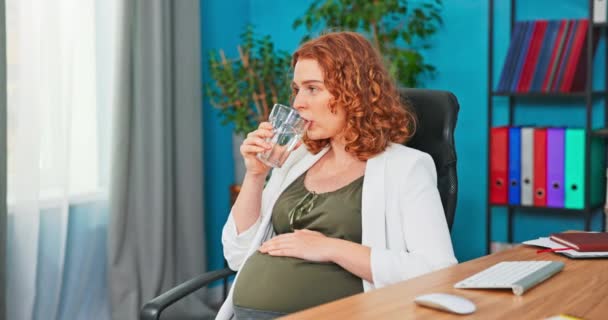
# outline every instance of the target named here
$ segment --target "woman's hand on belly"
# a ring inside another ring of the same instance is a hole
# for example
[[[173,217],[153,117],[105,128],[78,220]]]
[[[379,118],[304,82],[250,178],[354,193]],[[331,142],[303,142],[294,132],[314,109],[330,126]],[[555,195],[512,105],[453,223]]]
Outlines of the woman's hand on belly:
[[[345,240],[327,237],[320,232],[305,230],[297,230],[293,233],[281,234],[262,244],[258,251],[274,256],[292,257],[315,262],[332,262],[337,264],[349,272],[369,282],[373,283],[373,278],[371,272],[371,261],[370,263],[371,250],[369,247]]]
[[[304,230],[296,230],[292,233],[287,233],[279,235],[263,243],[259,249],[260,252],[275,256],[279,256],[292,257],[315,262],[332,262],[332,253],[334,249],[334,243],[335,239],[327,237],[320,232],[303,229]]]

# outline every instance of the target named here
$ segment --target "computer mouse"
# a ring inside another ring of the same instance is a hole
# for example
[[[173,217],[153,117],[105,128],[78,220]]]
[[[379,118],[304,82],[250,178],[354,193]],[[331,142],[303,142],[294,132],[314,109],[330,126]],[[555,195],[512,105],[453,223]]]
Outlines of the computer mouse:
[[[474,303],[468,299],[463,297],[451,294],[439,293],[432,293],[419,296],[414,299],[414,302],[420,305],[444,311],[451,312],[457,314],[468,314],[472,313],[476,311],[476,307]]]

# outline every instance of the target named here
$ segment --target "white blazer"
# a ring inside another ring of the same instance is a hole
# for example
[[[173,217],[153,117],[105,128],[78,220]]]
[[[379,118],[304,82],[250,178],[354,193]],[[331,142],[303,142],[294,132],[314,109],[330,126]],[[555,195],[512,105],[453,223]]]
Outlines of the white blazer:
[[[458,263],[453,252],[451,240],[436,183],[437,178],[433,160],[428,154],[399,144],[390,144],[385,151],[367,161],[362,191],[362,244],[371,248],[371,269],[373,284],[363,280],[364,291],[378,288]],[[262,194],[260,219],[247,230],[238,235],[235,223],[231,213],[223,229],[222,240],[225,257],[231,269],[238,271],[249,256],[255,252],[263,242],[271,238],[274,234],[271,221],[272,209],[279,196],[294,180],[305,172],[330,149],[326,148],[316,155],[310,153],[303,147],[293,152],[281,169],[275,169]],[[233,313],[232,289],[215,319],[230,319]],[[238,272],[234,281],[238,281]]]

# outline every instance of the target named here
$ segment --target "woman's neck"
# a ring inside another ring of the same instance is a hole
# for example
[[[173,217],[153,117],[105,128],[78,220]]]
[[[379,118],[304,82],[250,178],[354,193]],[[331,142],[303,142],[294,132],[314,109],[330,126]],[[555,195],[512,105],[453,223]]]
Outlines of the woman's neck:
[[[346,144],[341,141],[341,139],[334,138],[330,140],[330,144],[331,148],[328,152],[328,161],[336,165],[346,167],[351,165],[354,163],[365,162],[360,160],[350,153],[345,150]]]

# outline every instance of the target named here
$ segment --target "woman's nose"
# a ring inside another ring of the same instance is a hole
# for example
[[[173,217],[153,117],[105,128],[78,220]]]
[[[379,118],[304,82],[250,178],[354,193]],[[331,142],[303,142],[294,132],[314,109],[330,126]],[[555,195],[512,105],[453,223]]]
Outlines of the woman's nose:
[[[293,107],[298,111],[299,111],[305,107],[305,102],[303,98],[300,94],[296,94],[293,101]]]

